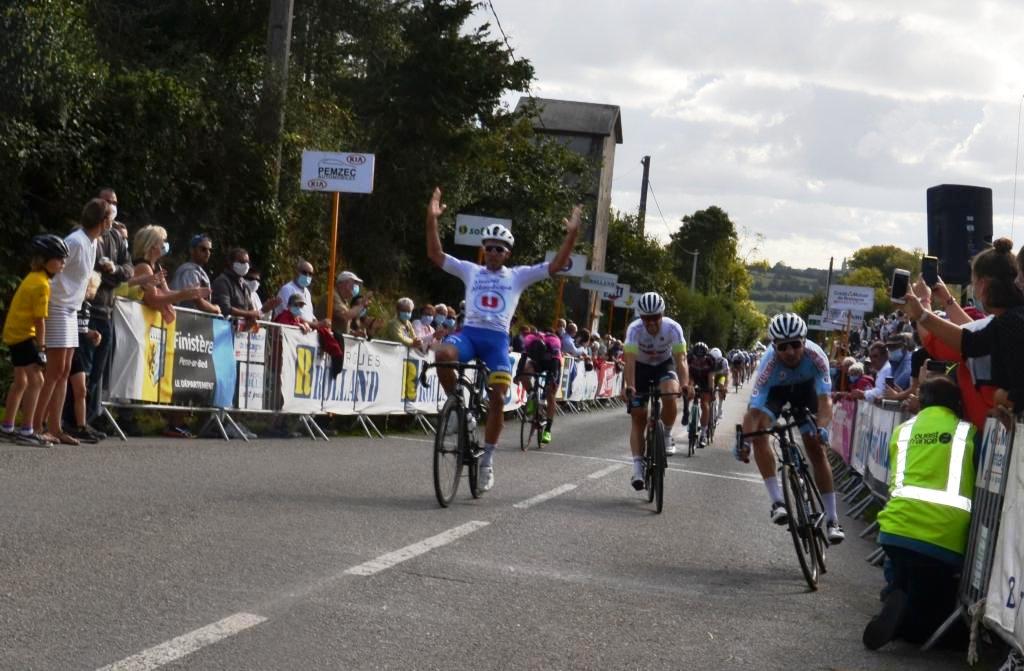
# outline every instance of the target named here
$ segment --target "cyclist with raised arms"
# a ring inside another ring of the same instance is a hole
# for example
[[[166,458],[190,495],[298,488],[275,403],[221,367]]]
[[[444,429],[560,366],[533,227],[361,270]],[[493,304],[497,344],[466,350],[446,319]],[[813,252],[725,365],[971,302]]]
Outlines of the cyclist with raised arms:
[[[447,336],[435,354],[438,363],[468,362],[476,358],[482,360],[490,372],[488,383],[488,414],[484,437],[484,453],[479,460],[479,491],[486,492],[494,486],[493,453],[503,428],[504,398],[513,377],[509,354],[509,326],[521,294],[528,286],[553,276],[567,265],[579,231],[582,205],[575,206],[569,218],[563,221],[566,233],[560,248],[551,262],[525,266],[505,267],[515,241],[507,227],[497,224],[484,228],[482,243],[485,262],[483,266],[448,255],[443,250],[438,231],[438,219],[447,207],[441,203],[441,189],[436,187],[427,206],[426,221],[427,256],[434,264],[463,281],[466,288],[464,326],[460,332]],[[442,386],[450,394],[456,384],[456,372],[449,368],[439,367],[437,373]]]
[[[828,521],[826,532],[830,544],[839,544],[846,537],[838,521],[836,500],[831,469],[823,447],[828,443],[827,426],[832,420],[831,386],[828,358],[818,345],[806,339],[807,327],[801,317],[794,313],[781,313],[772,318],[768,330],[772,345],[762,358],[756,372],[751,398],[743,422],[743,433],[768,429],[785,405],[789,404],[800,426],[801,437],[813,469],[815,481],[821,493]],[[777,473],[775,457],[768,443],[768,437],[763,435],[752,438],[755,460],[771,499],[770,518],[777,525],[786,525],[788,518]],[[735,448],[736,459],[748,462],[752,441],[746,440]],[[816,426],[806,412],[816,407]]]
[[[647,425],[647,394],[652,384],[656,382],[660,391],[667,394],[678,394],[682,385],[687,383],[686,343],[682,328],[675,320],[664,316],[665,302],[657,292],[646,292],[638,299],[636,311],[639,317],[628,326],[624,348],[624,397],[627,402],[631,418],[630,448],[633,462],[632,487],[638,491],[644,488],[643,458],[644,448],[644,435]],[[662,418],[665,428],[666,454],[675,454],[671,433],[677,413],[676,395],[662,397]]]
[[[714,361],[710,355],[708,346],[702,340],[694,345],[687,356],[690,384],[687,390],[687,399],[682,420],[682,425],[687,426],[689,422],[689,402],[700,403],[700,423],[698,443],[698,447],[703,448],[707,442],[707,432],[710,415],[709,410],[711,394],[713,387]]]

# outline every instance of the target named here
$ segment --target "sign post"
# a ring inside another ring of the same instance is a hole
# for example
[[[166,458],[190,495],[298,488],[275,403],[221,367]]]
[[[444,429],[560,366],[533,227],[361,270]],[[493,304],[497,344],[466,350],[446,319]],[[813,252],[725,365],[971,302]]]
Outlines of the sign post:
[[[610,291],[615,291],[618,278],[616,274],[594,271],[585,271],[581,280],[581,288],[593,291],[596,295],[592,295],[590,302],[590,307],[588,312],[587,325],[591,324],[593,317],[593,311],[595,307],[599,308],[601,294]]]
[[[371,154],[303,151],[300,184],[301,190],[327,192],[332,193],[332,227],[329,269],[330,275],[327,286],[327,295],[326,318],[331,321],[333,315],[333,298],[338,242],[338,231],[340,204],[340,192],[372,194],[374,176],[375,156]]]

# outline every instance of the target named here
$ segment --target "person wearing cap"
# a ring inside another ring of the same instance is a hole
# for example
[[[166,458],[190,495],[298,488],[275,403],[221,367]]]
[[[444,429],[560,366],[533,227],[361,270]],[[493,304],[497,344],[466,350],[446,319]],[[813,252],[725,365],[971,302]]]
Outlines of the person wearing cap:
[[[169,285],[171,290],[178,290],[196,287],[211,287],[212,282],[205,268],[209,262],[212,252],[212,241],[208,235],[200,233],[192,237],[190,241],[190,260],[182,264],[176,269]],[[201,296],[196,298],[179,303],[180,307],[189,308],[216,315],[221,315],[221,308]]]
[[[365,307],[366,296],[361,299],[363,280],[351,271],[345,270],[337,274],[335,281],[335,290],[333,296],[333,310],[331,324],[332,329],[336,334],[345,335],[352,335],[352,323],[359,319]]]
[[[893,379],[893,386],[897,392],[909,389],[911,384],[912,368],[911,351],[914,347],[911,334],[898,331],[892,333],[886,340],[887,358],[891,367],[890,375]]]
[[[273,320],[276,323],[297,327],[301,329],[304,334],[310,332],[310,326],[302,316],[303,312],[307,306],[306,300],[301,293],[295,292],[289,298],[287,308],[282,310]]]
[[[426,219],[427,256],[438,267],[463,281],[466,290],[465,324],[458,333],[448,336],[436,356],[439,363],[481,359],[489,370],[489,402],[486,428],[484,432],[484,453],[479,460],[479,491],[487,492],[494,484],[493,453],[503,428],[504,398],[513,378],[509,353],[509,337],[510,321],[517,307],[521,293],[530,285],[552,277],[564,267],[569,259],[579,233],[582,205],[575,206],[568,218],[564,219],[565,237],[554,259],[549,263],[512,267],[506,266],[514,244],[513,234],[500,223],[484,227],[481,242],[484,266],[445,254],[438,231],[438,220],[446,208],[441,201],[441,189],[435,188],[427,206]],[[453,393],[457,373],[450,368],[438,368],[438,377],[446,392]],[[451,430],[459,430],[455,423],[450,423]]]

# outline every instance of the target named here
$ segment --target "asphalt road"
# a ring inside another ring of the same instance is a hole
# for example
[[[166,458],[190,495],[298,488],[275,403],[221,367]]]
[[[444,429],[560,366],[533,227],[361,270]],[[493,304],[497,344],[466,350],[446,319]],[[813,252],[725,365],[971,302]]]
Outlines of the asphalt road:
[[[831,549],[819,592],[807,592],[787,532],[768,522],[768,500],[754,468],[731,459],[729,438],[746,396],[730,396],[718,442],[692,458],[673,456],[666,480],[665,511],[660,515],[628,486],[627,418],[621,408],[558,418],[554,442],[542,451],[519,452],[517,424],[510,424],[495,460],[496,489],[472,501],[465,482],[449,510],[437,507],[431,485],[431,443],[422,434],[366,439],[232,441],[152,439],[47,449],[0,445],[0,669],[17,669],[283,669],[964,669],[962,654],[924,653],[900,643],[869,653],[860,642],[862,627],[879,606],[880,572],[863,561],[873,546],[856,536],[862,525],[846,519],[847,542]]]

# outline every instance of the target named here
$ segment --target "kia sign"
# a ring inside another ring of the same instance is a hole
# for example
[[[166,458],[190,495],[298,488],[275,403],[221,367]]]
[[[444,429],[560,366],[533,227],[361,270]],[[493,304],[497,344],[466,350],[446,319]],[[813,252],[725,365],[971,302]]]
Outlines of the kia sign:
[[[615,291],[618,278],[616,274],[593,271],[586,271],[583,276],[580,284],[581,288],[595,291],[603,293],[609,291]]]
[[[374,177],[374,154],[334,153],[311,151],[303,151],[300,189],[307,191],[315,191],[349,193],[372,193]]]
[[[617,283],[614,289],[610,290],[602,291],[602,299],[610,301],[617,302],[623,297],[629,295],[630,291],[630,285],[626,284]]]
[[[480,216],[460,214],[456,216],[455,235],[455,243],[459,245],[472,246],[476,247],[480,246],[483,238],[482,233],[486,227],[496,224],[502,225],[511,231],[513,220]]]
[[[560,271],[555,274],[559,276],[568,277],[582,278],[586,270],[587,262],[587,256],[579,254],[572,254],[565,267]],[[547,251],[545,258],[545,263],[551,263],[554,259],[557,252],[551,251]]]
[[[874,307],[875,289],[871,287],[864,287],[840,285],[832,285],[829,289],[827,307],[834,310],[845,310],[863,313],[869,313],[873,311]]]

